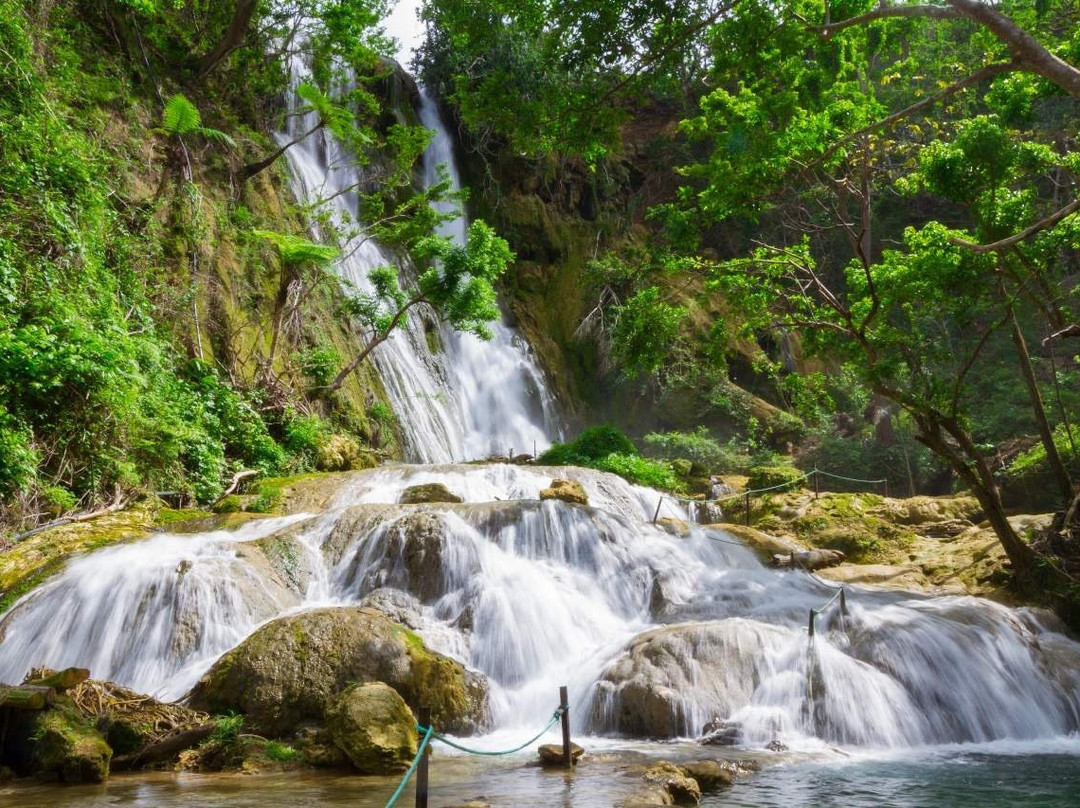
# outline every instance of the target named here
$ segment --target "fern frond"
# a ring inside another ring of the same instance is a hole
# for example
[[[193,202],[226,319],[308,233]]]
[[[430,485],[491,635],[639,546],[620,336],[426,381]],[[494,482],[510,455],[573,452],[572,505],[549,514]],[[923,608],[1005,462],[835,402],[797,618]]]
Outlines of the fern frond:
[[[276,247],[283,263],[293,265],[312,263],[319,265],[325,265],[337,258],[340,252],[337,248],[325,245],[321,245],[299,236],[263,230],[252,230],[253,234],[268,241]]]
[[[303,82],[296,88],[297,95],[306,102],[318,116],[322,120],[326,121],[334,117],[336,109],[329,97],[316,86],[309,82]]]
[[[235,140],[229,135],[221,130],[205,127],[199,127],[197,133],[206,139],[224,144],[235,149],[236,145]]]
[[[194,132],[201,128],[201,114],[195,105],[182,94],[176,94],[169,99],[164,110],[161,129],[170,135],[180,136]]]

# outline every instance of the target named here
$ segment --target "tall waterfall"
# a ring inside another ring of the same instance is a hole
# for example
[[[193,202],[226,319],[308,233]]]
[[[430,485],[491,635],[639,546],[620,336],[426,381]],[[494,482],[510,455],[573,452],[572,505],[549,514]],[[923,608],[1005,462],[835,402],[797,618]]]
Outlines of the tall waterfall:
[[[495,338],[487,341],[454,332],[429,309],[413,309],[404,326],[373,351],[372,358],[396,412],[406,441],[406,456],[412,461],[430,463],[473,459],[509,452],[522,453],[545,449],[559,433],[554,404],[543,377],[524,340],[502,321],[494,325]],[[287,151],[295,196],[303,203],[320,206],[342,232],[353,232],[365,223],[358,220],[358,197],[351,189],[360,178],[351,158],[328,131],[323,128]],[[411,270],[405,259],[388,253],[362,231],[341,243],[342,256],[337,265],[342,278],[360,290],[371,291],[367,273],[380,265],[395,264],[406,284]],[[433,101],[425,93],[421,98],[420,118],[436,134],[424,158],[424,175],[428,184],[436,180],[440,163],[447,167],[454,191],[460,189],[460,179],[449,134]],[[301,102],[294,96],[287,130],[278,137],[283,144],[316,126],[315,113],[296,114]],[[464,245],[467,225],[463,217],[444,224],[442,234]],[[433,351],[426,334],[436,332],[441,350]],[[294,81],[298,83],[303,68],[294,64]]]

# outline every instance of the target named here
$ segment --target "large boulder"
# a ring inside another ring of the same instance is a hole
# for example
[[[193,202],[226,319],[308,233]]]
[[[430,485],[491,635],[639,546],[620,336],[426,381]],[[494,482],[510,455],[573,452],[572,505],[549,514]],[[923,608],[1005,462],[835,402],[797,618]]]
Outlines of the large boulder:
[[[214,713],[243,712],[252,731],[280,737],[304,723],[323,719],[331,703],[353,683],[384,682],[397,691],[414,710],[422,703],[431,707],[433,720],[439,730],[461,734],[473,733],[488,723],[487,681],[450,658],[428,650],[418,636],[371,608],[324,608],[278,619],[260,628],[240,646],[221,657],[193,690],[188,700],[193,707]]]
[[[329,706],[326,713],[327,728],[333,741],[347,756],[355,768],[362,774],[385,774],[404,771],[417,753],[418,743],[415,717],[399,694],[392,688],[380,682],[351,686]]]
[[[660,786],[669,793],[675,805],[696,805],[700,802],[701,794],[701,789],[697,781],[683,768],[668,762],[664,761],[650,767],[642,776],[646,782]]]
[[[112,750],[98,731],[76,708],[69,698],[61,697],[56,703],[41,711],[17,710],[0,711],[0,724],[6,725],[6,736],[1,760],[18,774],[34,775],[41,779],[71,784],[102,783],[108,778]]]
[[[463,503],[462,497],[454,494],[442,483],[428,483],[408,487],[404,489],[399,499],[399,504],[448,503]]]
[[[633,638],[603,672],[597,686],[592,725],[595,730],[645,738],[667,738],[696,736],[713,716],[726,717],[748,703],[762,676],[757,666],[766,649],[787,641],[790,635],[785,629],[741,618],[695,623],[682,623],[649,630]]]
[[[562,479],[553,479],[549,487],[541,490],[539,494],[541,500],[560,500],[572,504],[585,505],[589,504],[587,495],[581,483],[574,481]]]

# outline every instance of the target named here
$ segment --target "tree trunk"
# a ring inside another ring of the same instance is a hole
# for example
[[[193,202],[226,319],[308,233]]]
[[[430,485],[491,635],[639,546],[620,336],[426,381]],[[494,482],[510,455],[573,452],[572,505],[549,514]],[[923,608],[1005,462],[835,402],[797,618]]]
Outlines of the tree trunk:
[[[90,670],[81,668],[68,668],[60,671],[52,672],[45,676],[27,681],[26,685],[54,688],[58,692],[63,692],[87,680],[90,675]]]
[[[111,769],[116,771],[132,769],[137,766],[145,766],[169,760],[183,751],[195,746],[209,736],[215,728],[215,723],[208,723],[172,734],[134,753],[113,758],[111,762]]]
[[[1073,483],[1054,442],[1052,429],[1047,417],[1045,408],[1032,367],[1028,348],[1014,311],[1010,306],[1009,315],[1012,338],[1016,349],[1021,369],[1042,443],[1046,452],[1048,463],[1054,476],[1060,493],[1063,506],[1071,501],[1073,494]]]
[[[350,374],[365,360],[372,350],[387,339],[393,331],[402,321],[410,308],[419,303],[425,302],[423,298],[418,297],[411,300],[396,312],[388,327],[382,332],[377,334],[354,359],[349,362],[337,375],[333,381],[325,389],[326,394],[334,393],[340,389]]]
[[[224,59],[243,44],[247,31],[258,5],[258,0],[237,0],[232,19],[226,32],[222,38],[211,51],[198,59],[196,65],[199,80],[207,75]]]
[[[36,710],[41,710],[55,701],[56,693],[52,687],[29,685],[22,685],[14,687],[0,687],[0,707],[6,707],[15,709]]]

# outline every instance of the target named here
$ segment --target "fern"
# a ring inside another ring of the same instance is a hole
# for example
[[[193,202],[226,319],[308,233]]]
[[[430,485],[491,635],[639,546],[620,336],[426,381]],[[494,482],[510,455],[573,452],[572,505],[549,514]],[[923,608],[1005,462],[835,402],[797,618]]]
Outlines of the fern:
[[[169,99],[165,107],[161,128],[166,134],[178,136],[194,133],[201,129],[201,114],[195,105],[182,94],[176,94]]]
[[[182,94],[176,94],[169,99],[165,107],[160,131],[167,135],[179,137],[187,135],[198,135],[207,139],[235,147],[235,141],[226,133],[216,129],[202,126],[201,114],[196,106]]]
[[[324,265],[334,260],[341,253],[336,247],[321,245],[299,236],[263,230],[252,230],[253,234],[268,241],[276,247],[283,263],[291,265],[297,265],[309,263]]]

